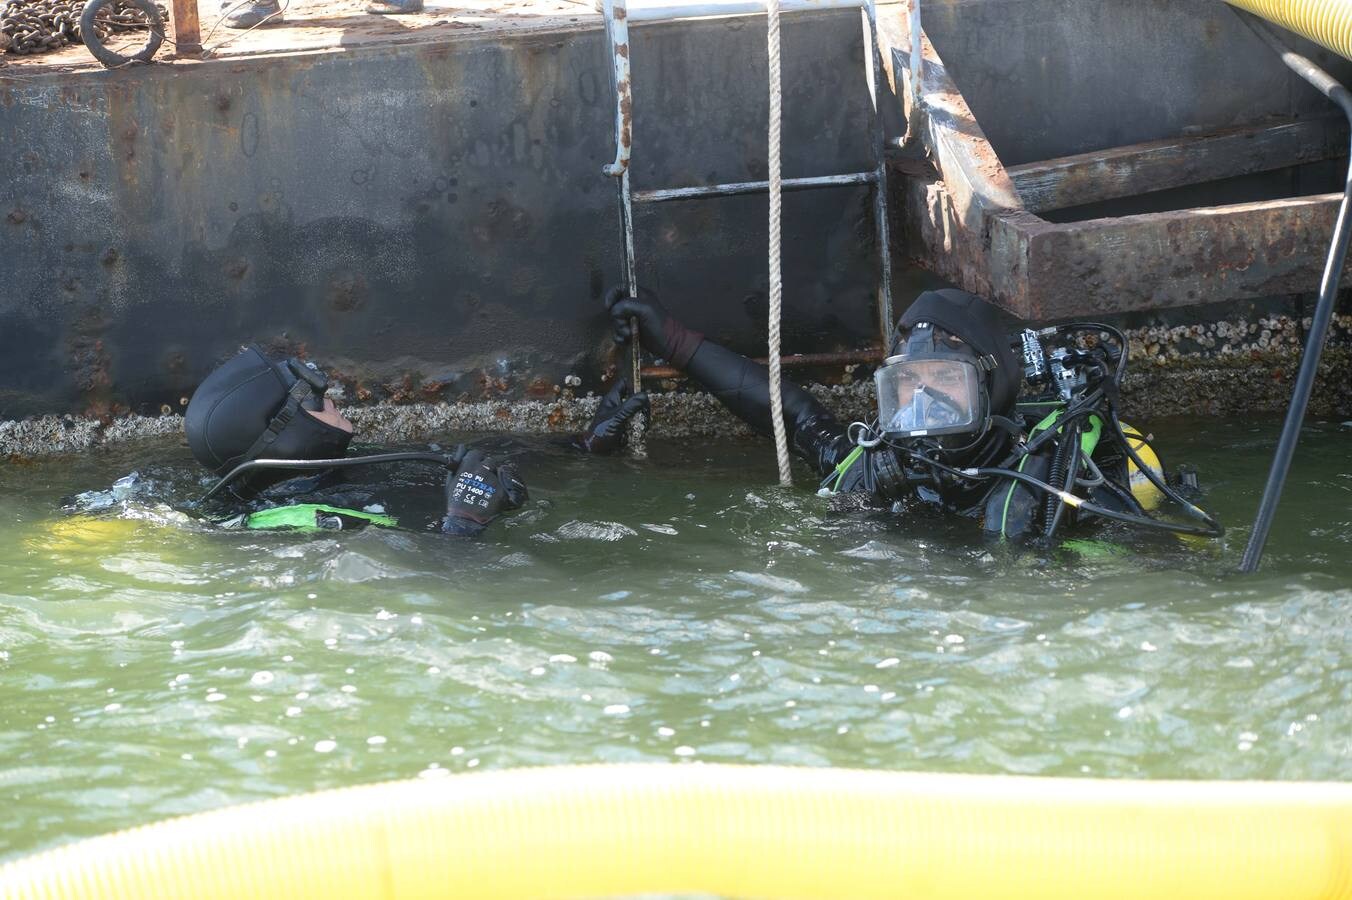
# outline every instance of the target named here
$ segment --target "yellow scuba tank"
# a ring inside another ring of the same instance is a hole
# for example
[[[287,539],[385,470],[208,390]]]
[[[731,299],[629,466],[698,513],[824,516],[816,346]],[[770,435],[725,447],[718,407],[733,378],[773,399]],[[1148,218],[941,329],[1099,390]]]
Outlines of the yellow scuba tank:
[[[1156,509],[1163,498],[1162,493],[1137,466],[1129,456],[1127,462],[1130,491],[1145,510]],[[1122,422],[1122,430],[1131,442],[1131,447],[1152,472],[1160,479],[1164,478],[1163,467],[1156,454],[1139,431]]]
[[[25,547],[31,551],[48,552],[67,555],[76,554],[103,554],[125,542],[142,526],[141,522],[121,518],[74,515],[47,522],[25,540]]]

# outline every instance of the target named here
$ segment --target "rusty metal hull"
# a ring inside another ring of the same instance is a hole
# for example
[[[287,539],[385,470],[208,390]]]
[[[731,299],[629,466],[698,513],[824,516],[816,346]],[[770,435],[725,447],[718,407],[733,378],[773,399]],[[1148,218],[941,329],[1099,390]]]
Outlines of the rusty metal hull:
[[[480,37],[112,72],[54,74],[0,82],[0,419],[54,411],[109,413],[175,408],[209,369],[245,341],[305,352],[334,368],[356,399],[432,399],[550,396],[567,372],[596,387],[611,359],[601,295],[621,278],[622,242],[613,184],[600,171],[614,153],[610,61],[600,29]],[[764,25],[759,20],[731,18],[635,26],[634,82],[645,98],[632,129],[644,163],[634,173],[635,188],[756,180],[765,177]],[[764,198],[740,197],[696,203],[669,203],[637,210],[642,280],[697,327],[744,350],[762,346],[766,304]],[[849,349],[875,343],[870,193],[867,185],[794,195],[785,202],[786,352]],[[785,22],[786,175],[857,171],[870,165],[870,98],[859,60],[862,50],[857,10],[801,14]]]

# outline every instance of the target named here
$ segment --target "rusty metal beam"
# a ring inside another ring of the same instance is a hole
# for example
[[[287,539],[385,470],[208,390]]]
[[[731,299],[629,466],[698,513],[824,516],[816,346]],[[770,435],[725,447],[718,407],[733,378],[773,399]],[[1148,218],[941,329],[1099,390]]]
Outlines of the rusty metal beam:
[[[1052,210],[1303,164],[1342,156],[1346,151],[1348,126],[1342,119],[1306,119],[1265,127],[1236,128],[1204,135],[1125,146],[1012,167],[1007,171],[1026,208],[1033,212]]]
[[[1026,212],[1009,176],[933,45],[923,33],[914,41],[911,30],[918,17],[908,15],[912,8],[894,6],[885,28],[880,20],[880,41],[893,83],[902,83],[908,121],[908,140],[917,127],[923,129],[923,142],[937,174],[931,177],[904,177],[902,160],[893,160],[893,169],[901,176],[895,180],[905,231],[904,242],[915,261],[963,288],[992,299],[1019,314],[1025,305],[1026,279],[1022,276],[1017,248],[1014,257],[995,259],[1006,248],[994,246],[988,239],[994,229],[1003,228],[1017,240],[1016,221],[1034,225],[1042,221]],[[919,44],[919,62],[913,50]]]
[[[201,57],[202,51],[198,6],[197,0],[172,0],[171,11],[175,53],[179,57]]]
[[[1319,273],[1323,260],[1312,248],[1327,247],[1342,194],[1325,195],[1166,212],[1055,225],[1048,223],[1022,228],[1015,242],[1025,259],[1027,286],[1021,297],[1023,315],[1035,319],[1054,319],[1092,312],[1111,313],[1307,292]]]
[[[877,363],[883,359],[884,353],[881,348],[873,347],[855,351],[785,355],[780,357],[781,366],[786,367],[837,366],[854,364]],[[666,366],[651,366],[642,368],[642,375],[646,378],[668,379],[685,378],[687,374],[681,370]],[[761,364],[766,364],[768,358],[758,357],[753,360]]]

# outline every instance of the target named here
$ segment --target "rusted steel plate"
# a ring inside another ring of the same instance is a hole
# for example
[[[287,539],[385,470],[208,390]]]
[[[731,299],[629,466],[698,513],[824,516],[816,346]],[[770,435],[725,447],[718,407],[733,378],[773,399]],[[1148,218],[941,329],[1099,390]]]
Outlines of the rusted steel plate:
[[[54,411],[104,413],[172,409],[218,361],[249,341],[316,359],[348,387],[348,399],[411,400],[551,396],[567,374],[596,390],[613,359],[602,297],[623,269],[613,182],[600,172],[613,150],[614,103],[605,35],[597,27],[585,32],[485,34],[446,41],[100,72],[0,80],[0,419]],[[646,147],[635,187],[763,179],[765,148],[744,125],[764,118],[764,32],[748,21],[706,19],[648,26],[633,34],[635,90],[652,101],[636,108],[634,127]],[[695,327],[744,352],[765,346],[764,199],[735,196],[715,203],[667,204],[637,210],[642,282]],[[867,184],[785,197],[786,351],[847,348],[876,342]],[[801,14],[785,21],[785,84],[796,113],[785,120],[785,174],[865,170],[871,163],[868,96],[858,57],[860,30],[857,10]]]

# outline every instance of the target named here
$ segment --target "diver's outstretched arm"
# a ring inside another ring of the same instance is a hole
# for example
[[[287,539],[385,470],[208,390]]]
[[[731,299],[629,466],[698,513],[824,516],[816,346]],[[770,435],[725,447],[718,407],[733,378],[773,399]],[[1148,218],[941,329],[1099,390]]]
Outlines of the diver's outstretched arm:
[[[772,431],[767,367],[718,345],[674,319],[660,302],[645,292],[638,298],[627,297],[617,288],[608,295],[616,342],[627,343],[631,338],[628,319],[637,318],[642,346],[690,375],[737,416],[760,433],[769,435]],[[780,381],[784,415],[793,450],[825,476],[851,448],[844,429],[832,414],[803,389],[788,381]]]

